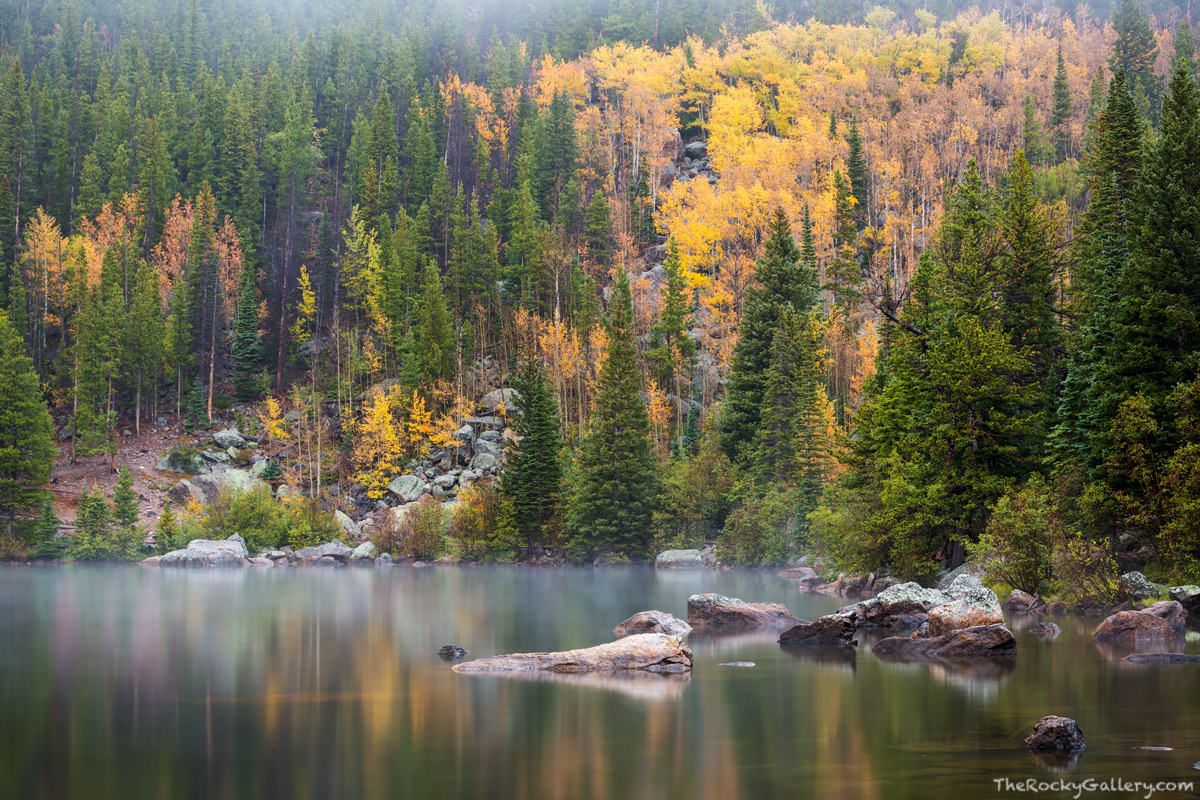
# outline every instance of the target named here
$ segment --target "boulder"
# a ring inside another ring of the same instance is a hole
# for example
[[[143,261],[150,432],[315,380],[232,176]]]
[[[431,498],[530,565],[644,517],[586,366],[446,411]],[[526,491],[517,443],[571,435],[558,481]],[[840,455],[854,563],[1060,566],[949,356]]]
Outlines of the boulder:
[[[785,646],[847,645],[852,642],[856,630],[851,618],[834,615],[829,615],[808,623],[802,623],[784,631],[779,638],[779,644]]]
[[[303,492],[297,487],[286,484],[281,484],[275,491],[277,501],[285,503],[290,503],[302,500],[304,497]]]
[[[445,490],[453,488],[457,483],[458,479],[457,476],[450,474],[435,477],[433,481],[434,485],[439,487]]]
[[[1108,617],[1098,627],[1093,637],[1098,643],[1134,648],[1143,644],[1168,642],[1178,638],[1170,622],[1161,616],[1143,611],[1122,611]]]
[[[256,455],[252,458],[252,462],[248,472],[251,477],[257,479],[262,479],[262,475],[266,470],[270,461],[264,457]]]
[[[376,566],[390,566],[393,564],[394,560],[391,554],[384,552],[378,556],[375,562]]]
[[[499,442],[493,442],[481,438],[475,443],[474,452],[475,456],[487,454],[498,458],[502,452],[502,447]]]
[[[459,660],[470,654],[468,651],[461,647],[456,645],[445,645],[437,650],[438,656],[444,660]]]
[[[188,455],[178,452],[168,452],[160,456],[155,468],[160,472],[174,472],[182,474],[193,475],[204,473],[207,469],[200,457],[194,454]]]
[[[1041,753],[1072,753],[1082,751],[1087,746],[1080,727],[1073,719],[1051,715],[1042,718],[1035,725],[1032,735],[1024,740],[1026,745],[1031,751]]]
[[[222,450],[226,450],[231,447],[240,449],[245,447],[246,441],[237,428],[231,428],[212,433],[212,439],[215,445]]]
[[[570,672],[634,670],[671,673],[688,672],[692,667],[692,652],[680,637],[657,633],[630,635],[612,642],[589,648],[562,652],[509,654],[457,664],[452,668],[459,673],[483,673],[505,671],[537,671]]]
[[[683,550],[670,550],[664,551],[658,555],[655,564],[656,568],[663,569],[699,569],[713,566],[714,560],[710,554],[706,559],[706,555],[697,549],[685,549]]]
[[[1159,595],[1159,589],[1141,573],[1135,571],[1122,574],[1118,581],[1119,594],[1133,601],[1142,601]]]
[[[476,436],[473,426],[465,424],[457,430],[454,435],[455,439],[466,444],[469,447],[473,448]]]
[[[487,430],[479,434],[478,441],[482,442],[499,443],[502,437],[502,433],[497,430]]]
[[[945,592],[935,589],[926,589],[913,581],[888,587],[874,597],[840,609],[835,615],[848,617],[856,627],[882,628],[916,628],[927,620],[929,609],[951,603],[955,599]]]
[[[928,636],[939,636],[956,629],[1003,624],[1004,620],[998,599],[993,591],[983,586],[977,578],[969,574],[962,574],[951,582],[945,591],[952,598],[951,602],[931,608],[928,613]]]
[[[352,550],[348,560],[352,563],[358,563],[373,562],[378,554],[378,549],[376,545],[368,541],[360,544]]]
[[[702,141],[694,141],[686,144],[683,149],[684,156],[694,160],[704,158],[707,154],[707,144]]]
[[[1200,655],[1176,653],[1137,653],[1125,657],[1123,661],[1136,664],[1166,665],[1170,666],[1185,665],[1200,665]]]
[[[328,557],[340,562],[348,561],[353,552],[348,546],[339,541],[331,541],[315,547],[306,547],[295,552],[296,559],[321,560]]]
[[[494,416],[483,416],[481,417],[470,417],[463,419],[464,423],[482,431],[491,430],[498,430],[504,427],[504,422],[501,418]]]
[[[224,540],[192,540],[187,547],[164,554],[160,559],[160,565],[165,566],[198,568],[217,567],[239,567],[244,566],[248,555],[244,541],[239,535],[235,534]]]
[[[495,389],[487,393],[480,399],[480,406],[485,415],[497,415],[501,410],[502,403],[505,413],[511,413],[515,406],[516,398],[516,391],[510,388]]]
[[[693,627],[708,626],[757,626],[790,627],[805,622],[792,616],[785,605],[776,603],[747,603],[739,599],[726,597],[718,594],[709,593],[692,595],[687,602],[687,620]]]
[[[910,637],[891,637],[880,640],[870,649],[873,654],[881,656],[894,656],[904,658],[968,658],[1005,657],[1015,655],[1015,640],[1011,632],[1002,624],[990,625],[956,629],[940,636],[926,638]]]
[[[1038,602],[1038,597],[1014,588],[1010,593],[1005,603],[1005,609],[1012,613],[1020,613],[1027,614],[1032,613]]]
[[[1181,604],[1187,612],[1195,614],[1200,614],[1200,586],[1192,585],[1183,585],[1169,588],[1169,595],[1171,599]]]
[[[275,566],[275,561],[265,557],[260,556],[247,559],[246,566],[251,567],[270,568]]]
[[[190,503],[194,503],[202,505],[207,502],[207,498],[204,492],[195,484],[191,480],[184,479],[179,481],[176,485],[169,490],[168,497],[180,507],[185,507]]]
[[[469,466],[474,471],[480,471],[493,468],[497,466],[498,460],[496,456],[488,453],[480,453],[472,459]]]
[[[1058,625],[1052,622],[1042,622],[1032,628],[1031,633],[1044,639],[1052,639],[1056,638],[1061,634],[1061,630]]]
[[[1166,621],[1177,638],[1183,638],[1186,633],[1187,614],[1180,602],[1172,601],[1161,601],[1143,609],[1141,613],[1151,614]]]
[[[424,481],[416,475],[407,474],[395,477],[388,485],[388,490],[400,500],[405,503],[416,502],[424,493]]]
[[[647,633],[659,633],[674,636],[685,636],[692,631],[692,627],[687,623],[665,612],[651,610],[637,613],[617,625],[614,629],[614,635],[618,638]]]
[[[355,539],[359,537],[360,527],[345,513],[339,509],[334,511],[334,517],[338,524],[348,537]]]

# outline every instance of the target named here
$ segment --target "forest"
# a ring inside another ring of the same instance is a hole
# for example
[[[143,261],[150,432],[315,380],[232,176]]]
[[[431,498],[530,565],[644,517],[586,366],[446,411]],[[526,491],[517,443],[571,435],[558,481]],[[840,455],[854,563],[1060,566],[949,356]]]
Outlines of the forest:
[[[929,580],[971,558],[1012,588],[1056,592],[1080,604],[1112,597],[1118,573],[1135,565],[1160,580],[1200,574],[1200,375],[1200,118],[1195,37],[1185,9],[1160,2],[1031,6],[721,0],[502,3],[44,0],[0,8],[0,504],[10,553],[60,553],[46,488],[57,463],[115,460],[154,430],[181,423],[180,454],[202,433],[234,424],[269,447],[271,478],[299,490],[297,503],[227,496],[212,509],[166,506],[155,524],[167,542],[252,519],[264,548],[338,531],[327,515],[396,507],[396,478],[458,460],[482,399],[500,389],[504,460],[468,487],[460,479],[452,510],[421,500],[401,524],[376,526],[383,548],[484,560],[638,561],[714,539],[721,563],[770,566],[815,553],[829,569]],[[124,475],[113,503],[84,491],[69,548],[77,558],[132,556],[146,532]]]

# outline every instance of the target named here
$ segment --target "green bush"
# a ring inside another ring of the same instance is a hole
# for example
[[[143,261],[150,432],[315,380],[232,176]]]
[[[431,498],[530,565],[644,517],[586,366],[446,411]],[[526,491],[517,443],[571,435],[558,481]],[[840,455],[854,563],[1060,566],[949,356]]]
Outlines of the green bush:
[[[142,534],[138,527],[120,527],[114,523],[112,511],[102,494],[98,491],[85,490],[79,499],[74,533],[70,536],[65,555],[72,561],[131,561],[139,556]]]
[[[721,562],[748,565],[778,565],[786,562],[789,555],[790,534],[795,521],[796,497],[794,491],[773,487],[762,498],[750,498],[729,514],[726,525],[718,540],[717,557]]]
[[[399,524],[399,555],[408,556],[425,561],[436,560],[445,550],[446,517],[441,503],[428,496],[423,496],[420,500],[411,505],[411,509]]]
[[[735,472],[728,458],[720,447],[717,436],[707,428],[698,454],[686,459],[672,459],[662,475],[662,491],[659,504],[654,513],[655,550],[696,548],[720,530],[733,504],[731,497],[735,481]]]
[[[1053,567],[1058,598],[1072,608],[1102,607],[1112,605],[1116,599],[1118,587],[1118,573],[1115,561],[1104,548],[1078,534],[1070,535],[1056,547],[1053,558]]]
[[[198,470],[200,462],[199,452],[191,445],[184,443],[180,443],[167,450],[165,454],[168,467],[177,472],[194,472]]]
[[[1010,490],[996,503],[986,530],[976,543],[966,545],[969,557],[983,566],[985,582],[1001,581],[1009,586],[1031,594],[1045,594],[1051,578],[1053,554],[1056,543],[1066,540],[1065,526],[1053,500],[1052,488],[1036,473],[1020,490]]]
[[[196,522],[197,530],[192,531],[188,525],[181,526],[181,534],[191,538],[223,539],[237,533],[243,538],[250,554],[289,545],[295,548],[307,547],[340,538],[342,532],[331,514],[324,511],[312,500],[296,503],[284,504],[272,499],[269,489],[261,488],[243,492],[223,492],[215,501],[205,508],[203,515]]]
[[[460,490],[458,497],[459,501],[452,513],[449,526],[449,535],[461,556],[476,561],[511,561],[520,548],[513,523],[511,503],[498,492],[492,480],[477,482]]]

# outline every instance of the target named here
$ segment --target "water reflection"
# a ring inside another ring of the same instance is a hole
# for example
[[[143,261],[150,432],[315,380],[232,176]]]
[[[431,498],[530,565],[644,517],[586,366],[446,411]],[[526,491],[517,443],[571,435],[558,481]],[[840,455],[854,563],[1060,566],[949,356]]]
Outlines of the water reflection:
[[[804,796],[843,798],[960,798],[965,788],[994,793],[991,777],[1037,774],[1021,741],[1037,719],[1051,712],[1079,719],[1090,744],[1075,768],[1077,777],[1166,779],[1190,771],[1189,747],[1200,729],[1200,689],[1190,669],[1126,669],[1107,660],[1090,640],[1095,621],[1060,620],[1064,634],[1053,644],[1018,630],[1018,660],[1008,664],[884,663],[864,649],[782,650],[776,635],[689,636],[696,664],[693,676],[544,675],[513,677],[456,675],[436,651],[451,641],[474,653],[558,651],[610,641],[614,623],[654,607],[682,616],[688,594],[711,591],[760,602],[786,602],[795,616],[813,619],[837,607],[831,598],[796,595],[794,584],[757,572],[436,568],[431,569],[190,572],[92,568],[0,569],[0,794],[21,798],[472,797],[519,798],[658,798],[665,795],[710,799]],[[1134,744],[1176,746],[1175,752],[1139,752]],[[755,661],[755,669],[718,668],[730,661]]]

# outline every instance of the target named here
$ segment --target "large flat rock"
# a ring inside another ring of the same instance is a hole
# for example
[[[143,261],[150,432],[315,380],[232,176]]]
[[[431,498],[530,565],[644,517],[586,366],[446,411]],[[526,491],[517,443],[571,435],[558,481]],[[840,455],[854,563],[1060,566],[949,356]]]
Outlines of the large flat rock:
[[[882,639],[872,647],[872,653],[879,656],[922,659],[926,658],[939,659],[1010,657],[1015,654],[1015,640],[1011,632],[1002,624],[955,629],[941,636],[927,638],[905,637],[893,637]]]
[[[673,673],[690,671],[692,667],[692,652],[680,637],[657,633],[630,635],[613,642],[589,648],[559,652],[510,654],[480,659],[455,665],[454,671],[464,673],[518,672],[544,671],[566,673],[601,671],[636,670]]]
[[[806,622],[792,616],[785,605],[777,603],[751,603],[717,594],[709,593],[693,595],[688,599],[687,621],[694,627],[707,626],[757,626],[790,627]]]

